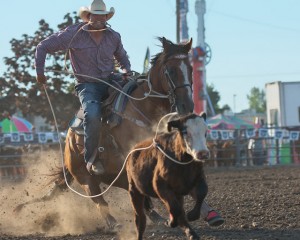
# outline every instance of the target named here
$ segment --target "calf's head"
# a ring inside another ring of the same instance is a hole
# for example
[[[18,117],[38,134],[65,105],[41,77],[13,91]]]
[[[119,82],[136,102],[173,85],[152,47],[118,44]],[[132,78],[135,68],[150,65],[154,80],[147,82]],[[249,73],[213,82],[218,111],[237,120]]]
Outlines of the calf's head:
[[[188,115],[172,121],[168,122],[168,131],[171,131],[172,127],[178,129],[185,145],[185,151],[190,155],[196,160],[205,160],[209,158],[209,151],[207,147],[206,141],[206,137],[208,128],[206,122],[206,114],[202,112],[199,116],[193,113]]]

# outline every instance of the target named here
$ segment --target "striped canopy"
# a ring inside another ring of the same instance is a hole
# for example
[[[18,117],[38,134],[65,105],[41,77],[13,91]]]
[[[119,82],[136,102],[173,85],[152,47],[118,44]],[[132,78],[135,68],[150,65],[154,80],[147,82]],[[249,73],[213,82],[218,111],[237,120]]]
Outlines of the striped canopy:
[[[4,133],[21,132],[31,132],[32,130],[33,125],[28,121],[26,119],[14,116],[10,116],[12,117],[6,118],[0,122],[0,127],[2,128],[2,132]]]

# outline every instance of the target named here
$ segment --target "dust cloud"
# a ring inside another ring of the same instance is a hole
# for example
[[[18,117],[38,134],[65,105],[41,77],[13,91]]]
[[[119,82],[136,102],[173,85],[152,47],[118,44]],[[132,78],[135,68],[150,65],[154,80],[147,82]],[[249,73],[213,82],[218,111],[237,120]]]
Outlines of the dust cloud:
[[[79,234],[98,231],[105,231],[106,226],[105,222],[96,206],[91,199],[81,197],[69,190],[46,202],[39,202],[26,205],[17,213],[13,211],[18,205],[34,199],[40,198],[49,192],[52,186],[48,184],[52,177],[48,175],[52,173],[61,165],[61,155],[59,150],[41,149],[22,158],[22,162],[26,167],[26,176],[20,180],[16,178],[0,180],[0,233],[15,236],[19,236],[33,234],[42,234],[48,236],[55,236],[69,234]],[[133,215],[128,193],[124,190],[112,188],[104,195],[105,200],[109,203],[111,213],[123,227],[119,230],[119,234],[129,240],[136,233],[128,229],[134,229],[133,222]],[[80,193],[85,194],[78,184],[74,182],[71,186]]]

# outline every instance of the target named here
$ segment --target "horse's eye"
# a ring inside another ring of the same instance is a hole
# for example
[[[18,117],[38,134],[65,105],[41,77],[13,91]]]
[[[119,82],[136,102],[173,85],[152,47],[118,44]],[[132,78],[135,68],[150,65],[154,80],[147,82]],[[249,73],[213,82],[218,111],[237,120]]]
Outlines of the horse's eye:
[[[170,70],[169,68],[169,73],[170,75],[174,75],[175,72],[172,67]]]

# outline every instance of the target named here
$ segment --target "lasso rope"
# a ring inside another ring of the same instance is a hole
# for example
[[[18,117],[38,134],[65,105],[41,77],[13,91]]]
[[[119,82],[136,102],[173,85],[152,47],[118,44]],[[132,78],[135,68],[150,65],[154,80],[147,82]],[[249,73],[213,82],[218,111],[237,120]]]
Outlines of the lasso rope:
[[[108,187],[107,186],[106,190],[99,194],[95,195],[87,195],[80,193],[74,189],[70,186],[67,180],[65,167],[64,163],[63,152],[60,135],[59,133],[58,126],[56,118],[53,107],[46,88],[45,84],[43,84],[44,89],[51,109],[54,120],[56,130],[59,137],[59,141],[61,156],[61,162],[63,170],[64,179],[66,184],[69,189],[78,195],[82,197],[88,198],[92,198],[99,197],[105,194],[113,185],[118,179],[122,173],[125,168],[129,155],[136,151],[145,150],[150,148],[154,145],[152,144],[147,147],[134,149],[130,151],[125,159],[121,169],[118,174]],[[156,131],[155,138],[156,138],[161,121],[165,118],[169,116],[177,114],[178,113],[171,113],[164,115],[160,120],[157,126]]]
[[[85,24],[80,28],[78,30],[71,39],[66,51],[64,58],[64,67],[65,71],[47,70],[44,71],[47,72],[52,72],[63,73],[73,75],[76,79],[76,76],[79,76],[89,78],[103,83],[109,86],[123,94],[129,98],[135,100],[140,101],[145,99],[150,96],[152,97],[163,98],[168,98],[168,95],[165,95],[152,90],[152,85],[150,79],[150,72],[149,72],[147,80],[149,91],[148,93],[144,93],[144,97],[140,98],[135,98],[131,96],[104,80],[90,76],[82,74],[74,73],[74,71],[70,72],[67,67],[67,58],[69,54],[70,48],[71,50],[71,45],[74,39],[81,30],[89,32],[101,32],[107,30],[108,28],[96,30],[91,30],[87,29],[87,26],[91,24],[91,22],[89,22]],[[157,95],[150,95],[151,92],[153,92]],[[110,26],[107,22],[106,25],[107,27],[111,27]]]
[[[69,44],[65,55],[64,62],[64,67],[65,71],[45,70],[45,72],[55,72],[59,73],[72,74],[76,79],[76,76],[80,76],[88,78],[104,83],[128,97],[128,98],[139,101],[143,100],[149,97],[168,98],[168,95],[164,95],[152,90],[152,85],[150,79],[150,72],[148,75],[147,82],[149,90],[149,93],[144,93],[144,97],[140,98],[136,98],[131,96],[107,82],[101,79],[82,74],[79,74],[69,71],[66,63],[69,50],[70,52],[70,47],[75,37],[81,30],[94,32],[99,31],[103,31],[107,29],[95,30],[88,30],[86,27],[90,22],[81,27],[72,38]],[[87,198],[93,198],[101,196],[105,194],[113,185],[118,179],[125,168],[128,157],[135,151],[143,150],[151,148],[153,145],[152,143],[149,147],[134,149],[129,152],[126,158],[120,171],[116,177],[108,187],[107,189],[100,194],[90,196],[82,194],[77,191],[70,186],[67,180],[62,146],[60,134],[58,128],[57,120],[55,114],[47,89],[45,84],[43,84],[44,90],[46,94],[54,120],[56,131],[58,135],[61,155],[61,162],[63,170],[64,179],[66,184],[69,189],[80,196]],[[177,113],[169,113],[162,117],[159,122],[157,126],[155,137],[157,136],[158,129],[161,122],[165,117],[176,114]],[[155,93],[157,95],[150,95],[151,92]]]

